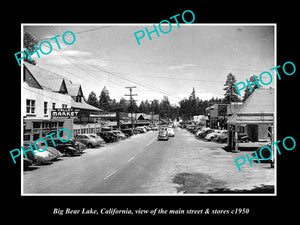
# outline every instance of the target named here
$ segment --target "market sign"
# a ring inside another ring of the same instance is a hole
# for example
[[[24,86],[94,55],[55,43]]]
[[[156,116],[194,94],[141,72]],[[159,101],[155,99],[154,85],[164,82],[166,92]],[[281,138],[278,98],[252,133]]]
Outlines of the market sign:
[[[79,109],[78,111],[78,109],[70,108],[56,108],[51,111],[51,118],[78,118]]]

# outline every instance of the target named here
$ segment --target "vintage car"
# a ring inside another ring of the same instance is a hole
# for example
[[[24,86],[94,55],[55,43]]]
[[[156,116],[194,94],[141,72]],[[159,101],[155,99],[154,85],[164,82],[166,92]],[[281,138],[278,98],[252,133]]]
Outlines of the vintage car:
[[[168,140],[169,138],[169,137],[168,133],[167,128],[161,128],[158,133],[157,140]]]

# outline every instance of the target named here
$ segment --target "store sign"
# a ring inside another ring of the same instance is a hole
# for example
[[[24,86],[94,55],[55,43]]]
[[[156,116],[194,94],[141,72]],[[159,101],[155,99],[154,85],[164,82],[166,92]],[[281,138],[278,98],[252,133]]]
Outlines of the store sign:
[[[79,110],[77,110],[73,108],[56,108],[51,111],[51,118],[78,118],[78,116]]]

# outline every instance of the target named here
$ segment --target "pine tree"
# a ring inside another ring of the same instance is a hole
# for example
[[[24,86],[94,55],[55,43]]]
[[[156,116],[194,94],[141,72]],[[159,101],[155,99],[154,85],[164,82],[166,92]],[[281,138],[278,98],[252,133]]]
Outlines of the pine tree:
[[[252,85],[251,84],[252,92],[250,92],[250,88],[249,88],[247,84],[246,86],[243,97],[243,101],[245,101],[251,94],[254,90],[258,88],[258,85],[255,83],[256,84]],[[255,78],[254,77],[255,75],[253,75],[249,78],[249,83],[253,83],[255,82]],[[258,80],[258,79],[256,75],[257,80]]]
[[[138,111],[141,113],[145,113],[145,104],[143,100],[142,100],[138,108]]]
[[[144,103],[145,106],[144,113],[149,114],[151,111],[151,107],[149,102],[148,101],[147,99]]]
[[[111,98],[110,100],[108,89],[107,91],[106,87],[105,85],[101,92],[99,98],[99,108],[100,108],[105,111],[107,111],[111,110],[110,104],[111,102]]]
[[[195,88],[193,87],[192,93],[190,94],[189,98],[188,102],[189,101],[188,105],[189,105],[190,116],[192,116],[196,115],[197,108],[197,104],[195,92]]]
[[[122,97],[119,102],[120,108],[121,106],[121,111],[124,112],[128,112],[128,108],[129,104],[127,100],[123,97]]]
[[[28,49],[28,52],[32,52],[35,51],[34,45],[35,47],[36,45],[36,49],[39,49],[37,40],[35,40],[33,36],[30,34],[26,32],[24,34],[24,40],[23,38],[24,44],[25,49]],[[36,61],[34,60],[31,61],[28,56],[27,51],[26,53],[26,57],[25,55],[24,61],[25,61],[31,64],[36,65]],[[24,51],[25,53],[25,50]]]
[[[92,90],[89,94],[87,101],[87,103],[93,106],[98,107],[98,100],[96,95]]]
[[[227,76],[225,84],[224,83],[225,88],[222,90],[225,90],[224,99],[224,101],[228,103],[232,102],[236,102],[240,101],[237,91],[235,87],[236,80],[235,76],[230,73]]]

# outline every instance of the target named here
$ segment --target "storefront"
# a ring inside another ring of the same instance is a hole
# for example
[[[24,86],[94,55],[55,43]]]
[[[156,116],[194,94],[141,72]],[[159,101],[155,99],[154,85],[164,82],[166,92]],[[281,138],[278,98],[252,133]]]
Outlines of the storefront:
[[[274,125],[274,113],[275,109],[274,104],[274,89],[264,89],[256,89],[247,99],[242,107],[235,113],[231,116],[227,122],[229,130],[235,132],[241,133],[245,133],[249,136],[249,141],[256,142],[263,142],[270,141],[272,137],[272,128]],[[233,140],[232,142],[233,135],[229,135],[228,139],[229,141],[229,147],[234,149]]]
[[[72,129],[73,125],[72,119],[24,119],[23,122],[23,141],[28,141],[33,142],[38,139],[40,138],[44,138],[49,134],[54,132],[57,133],[60,129],[65,128],[69,130],[72,135]],[[66,139],[68,138],[68,134],[63,131],[60,133],[61,137]]]
[[[218,103],[214,104],[206,109],[206,115],[208,116],[208,120],[206,121],[206,125],[211,128],[214,129],[227,129],[227,121],[230,116],[234,113],[241,107],[243,103],[241,102],[233,102],[230,104]]]

